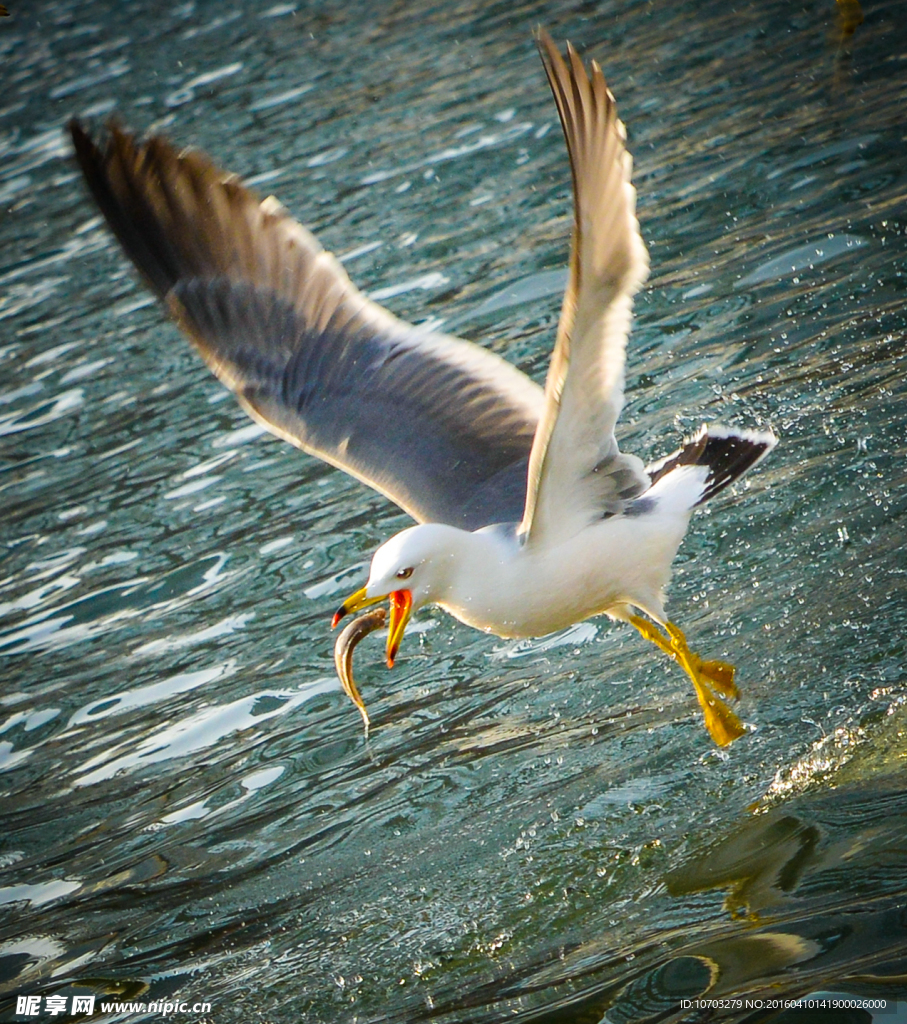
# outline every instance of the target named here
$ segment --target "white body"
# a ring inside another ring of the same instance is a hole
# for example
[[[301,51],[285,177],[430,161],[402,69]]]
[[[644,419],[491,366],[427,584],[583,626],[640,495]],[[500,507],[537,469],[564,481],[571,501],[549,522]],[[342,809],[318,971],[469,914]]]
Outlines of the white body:
[[[413,610],[430,603],[438,604],[467,625],[510,639],[545,635],[602,612],[624,619],[632,606],[664,623],[663,593],[670,577],[671,564],[686,531],[693,506],[700,496],[707,467],[683,466],[665,476],[645,496],[644,512],[637,515],[617,515],[595,521],[569,538],[555,545],[522,543],[514,531],[490,527],[471,533],[448,526],[431,524],[403,530],[376,551],[365,593],[372,599],[404,586],[412,592]],[[413,571],[404,585],[396,575],[404,567]]]

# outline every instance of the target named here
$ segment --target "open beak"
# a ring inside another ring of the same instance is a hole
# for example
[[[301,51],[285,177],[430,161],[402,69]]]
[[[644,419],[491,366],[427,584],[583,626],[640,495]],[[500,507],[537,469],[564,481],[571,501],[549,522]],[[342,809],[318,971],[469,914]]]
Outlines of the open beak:
[[[371,598],[366,596],[366,586],[351,595],[337,610],[333,616],[331,625],[334,629],[344,616],[350,613],[356,612],[362,609],[385,599],[386,595]]]
[[[337,610],[332,619],[332,628],[336,627],[343,617],[389,598],[390,608],[390,617],[386,651],[388,668],[392,668],[406,628],[411,616],[413,599],[411,590],[396,590],[387,595],[372,597],[366,597],[366,586],[351,595]]]
[[[390,593],[390,620],[386,651],[388,668],[392,668],[397,654],[407,625],[411,616],[412,606],[412,592],[408,590],[399,590]]]

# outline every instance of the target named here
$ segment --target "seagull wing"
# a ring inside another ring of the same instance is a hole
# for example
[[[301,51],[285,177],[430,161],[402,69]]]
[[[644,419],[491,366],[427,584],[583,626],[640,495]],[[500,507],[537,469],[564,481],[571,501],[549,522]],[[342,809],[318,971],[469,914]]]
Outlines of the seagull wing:
[[[187,334],[217,377],[235,393],[248,413],[270,431],[367,483],[420,521],[443,522],[471,530],[497,522],[518,520],[525,505],[527,463],[543,401],[542,390],[508,362],[477,345],[406,324],[359,293],[339,263],[273,197],[263,200],[196,151],[178,152],[160,136],[141,142],[114,126],[102,150],[74,120],[70,126],[78,160],[91,192],[123,248]]]
[[[590,76],[570,44],[565,62],[547,32],[540,30],[538,43],[567,142],[572,171],[575,213],[568,284],[545,389],[545,407],[532,445],[526,506],[520,529],[530,543],[551,543],[574,535],[597,518],[617,512],[651,485],[640,459],[620,452],[613,431],[623,403],[625,349],[631,316],[632,298],[647,276],[648,258],[635,215],[635,191],[630,182],[631,159],[625,148],[625,131],[617,116],[615,102],[595,61]]]

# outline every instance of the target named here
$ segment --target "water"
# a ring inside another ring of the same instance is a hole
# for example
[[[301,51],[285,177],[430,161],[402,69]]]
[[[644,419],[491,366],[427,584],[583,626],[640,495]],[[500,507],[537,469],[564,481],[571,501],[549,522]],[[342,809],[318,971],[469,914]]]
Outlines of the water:
[[[621,1021],[706,1019],[681,999],[720,998],[713,1020],[832,1020],[746,1008],[742,1001],[832,992],[887,999],[907,1017],[907,798],[905,792],[905,337],[907,33],[900,0],[865,4],[865,23],[843,41],[834,3],[480,4],[148,4],[31,1],[0,22],[4,90],[0,104],[0,499],[2,503],[0,760],[4,823],[0,853],[0,988],[8,1020],[20,993],[213,1004],[181,1019],[218,1021]],[[250,427],[127,268],[78,181],[61,128],[72,113],[165,131],[273,192],[338,255],[355,281],[402,316],[476,337],[541,378],[553,338],[569,228],[569,175],[555,114],[529,33],[539,21],[602,63],[627,122],[652,277],[637,306],[621,442],[647,458],[663,454],[704,418],[774,426],[783,440],[766,464],[696,519],[677,564],[669,608],[699,651],[737,663],[749,735],[723,753],[708,743],[686,678],[631,631],[595,621],[542,641],[516,644],[482,636],[435,612],[422,613],[392,674],[381,666],[379,637],[359,648],[357,675],[375,725],[369,740],[333,675],[330,612],[360,581],[372,549],[408,520],[355,482]],[[158,1020],[159,1011],[120,1011],[108,1020]],[[873,1013],[853,1008],[834,1020],[869,1021]]]

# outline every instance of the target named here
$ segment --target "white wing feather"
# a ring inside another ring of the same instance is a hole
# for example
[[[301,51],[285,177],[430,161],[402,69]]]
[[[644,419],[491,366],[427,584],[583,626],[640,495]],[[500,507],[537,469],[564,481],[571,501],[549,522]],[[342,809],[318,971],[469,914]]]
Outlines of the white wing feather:
[[[625,147],[625,130],[617,117],[615,103],[597,64],[592,62],[590,76],[570,44],[566,63],[548,35],[542,30],[538,42],[566,138],[573,177],[575,212],[569,279],[545,390],[545,408],[534,439],[530,460],[526,509],[520,529],[530,543],[551,543],[573,536],[596,518],[621,511],[625,504],[646,490],[651,483],[640,459],[620,452],[613,431],[623,403],[625,350],[631,317],[632,297],[647,277],[648,259],[635,214],[635,190],[630,182],[632,161]]]

